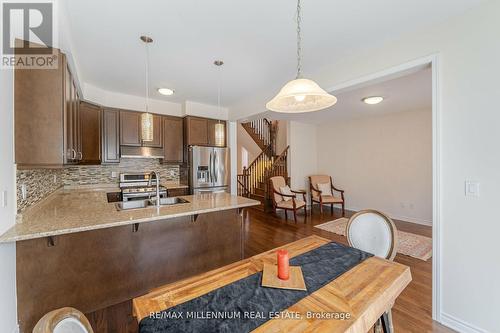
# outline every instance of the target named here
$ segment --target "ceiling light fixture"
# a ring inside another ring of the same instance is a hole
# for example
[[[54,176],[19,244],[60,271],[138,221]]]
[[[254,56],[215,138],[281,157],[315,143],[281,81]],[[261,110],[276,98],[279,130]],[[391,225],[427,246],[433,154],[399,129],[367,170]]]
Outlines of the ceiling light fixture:
[[[149,44],[153,42],[152,38],[145,36],[141,36],[140,39],[145,43],[146,53],[146,64],[145,69],[146,73],[145,78],[146,97],[145,102],[145,111],[147,112],[141,114],[141,137],[142,141],[146,141],[148,142],[153,141],[153,130],[154,132],[153,123],[153,117],[151,113],[149,113]]]
[[[174,90],[173,89],[165,88],[158,88],[158,92],[163,95],[168,96],[170,96],[174,94]]]
[[[285,84],[277,95],[270,101],[266,104],[266,108],[272,111],[288,113],[297,113],[317,111],[333,106],[337,102],[337,98],[324,90],[315,82],[308,79],[302,78],[301,67],[302,58],[301,39],[301,0],[297,0],[297,7],[296,21],[297,25],[297,72],[296,79]]]
[[[381,103],[384,99],[384,97],[380,96],[369,96],[371,97],[366,97],[362,99],[362,103],[363,102],[370,105],[375,105]]]
[[[224,146],[225,140],[225,127],[223,123],[219,120],[218,121],[215,125],[215,145],[218,146]],[[217,97],[218,103],[218,110],[221,111],[221,66],[225,63],[221,60],[217,60],[213,62],[216,67],[217,65],[218,71],[218,99]]]

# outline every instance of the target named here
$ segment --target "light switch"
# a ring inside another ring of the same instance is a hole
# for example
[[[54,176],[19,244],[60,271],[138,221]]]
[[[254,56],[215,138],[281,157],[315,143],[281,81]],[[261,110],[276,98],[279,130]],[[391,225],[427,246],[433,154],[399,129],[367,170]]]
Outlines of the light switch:
[[[480,185],[479,182],[469,181],[465,181],[465,195],[468,196],[475,197],[479,197],[479,189]]]

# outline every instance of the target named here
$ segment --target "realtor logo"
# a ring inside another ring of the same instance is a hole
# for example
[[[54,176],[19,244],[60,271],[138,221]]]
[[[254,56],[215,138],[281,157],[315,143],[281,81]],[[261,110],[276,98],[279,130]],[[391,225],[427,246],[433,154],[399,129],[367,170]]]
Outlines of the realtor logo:
[[[57,68],[58,62],[58,56],[54,49],[56,36],[55,27],[54,2],[50,1],[38,2],[29,2],[5,1],[1,2],[2,31],[1,35],[2,39],[2,59],[1,68],[32,69],[53,69]]]

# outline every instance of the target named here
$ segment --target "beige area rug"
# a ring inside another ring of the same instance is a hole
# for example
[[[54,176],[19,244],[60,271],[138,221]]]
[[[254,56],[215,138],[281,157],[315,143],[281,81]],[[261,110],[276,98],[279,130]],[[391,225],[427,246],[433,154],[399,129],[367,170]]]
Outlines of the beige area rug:
[[[423,236],[398,230],[398,247],[397,252],[406,255],[425,261],[432,257],[432,239],[428,237]],[[331,221],[315,226],[317,228],[338,234],[344,236],[346,235],[346,228],[348,220],[347,218],[341,218]]]

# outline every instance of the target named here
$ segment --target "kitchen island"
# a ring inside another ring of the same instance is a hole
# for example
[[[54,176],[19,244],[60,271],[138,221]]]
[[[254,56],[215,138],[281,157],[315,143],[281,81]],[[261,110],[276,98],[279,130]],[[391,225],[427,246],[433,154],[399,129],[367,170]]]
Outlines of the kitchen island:
[[[241,209],[259,204],[256,201],[224,193],[182,196],[188,203],[123,211],[118,211],[114,203],[108,203],[106,194],[111,189],[71,190],[61,189],[22,215],[22,220],[0,237],[1,242],[16,242],[18,315],[22,332],[30,332],[36,321],[49,311],[66,306],[71,306],[88,313],[126,301],[143,294],[158,286],[210,270],[240,260],[243,255],[242,220]]]

